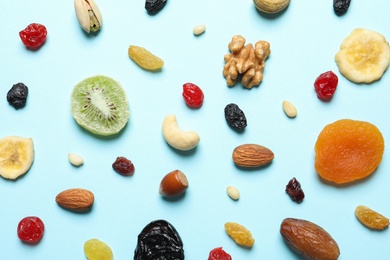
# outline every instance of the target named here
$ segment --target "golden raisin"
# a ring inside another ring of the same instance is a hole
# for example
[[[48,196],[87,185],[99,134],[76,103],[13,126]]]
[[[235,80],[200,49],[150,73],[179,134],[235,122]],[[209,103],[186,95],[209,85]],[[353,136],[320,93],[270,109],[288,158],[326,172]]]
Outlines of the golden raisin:
[[[364,225],[372,229],[382,230],[388,227],[389,225],[389,219],[377,212],[365,206],[361,205],[358,205],[355,210],[355,214],[359,221]]]
[[[248,229],[241,225],[237,223],[233,222],[228,222],[224,225],[227,233],[238,245],[248,247],[252,247],[255,241],[255,240],[252,236],[251,232]]]
[[[146,49],[142,47],[131,45],[130,45],[128,49],[128,54],[131,59],[141,67],[147,70],[158,70],[162,68],[164,64],[163,60],[156,56]]]
[[[354,181],[364,178],[372,174],[381,162],[384,150],[384,139],[379,129],[374,125],[368,122],[348,119],[341,119],[325,126],[319,135],[315,145],[315,168],[317,172],[323,179],[340,184],[348,183]]]

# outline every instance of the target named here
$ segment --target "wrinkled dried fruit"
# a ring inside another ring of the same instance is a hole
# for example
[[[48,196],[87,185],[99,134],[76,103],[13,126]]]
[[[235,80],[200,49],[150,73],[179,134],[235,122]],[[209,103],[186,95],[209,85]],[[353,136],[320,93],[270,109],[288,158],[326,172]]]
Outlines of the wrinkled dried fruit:
[[[167,2],[167,0],[146,0],[145,4],[145,8],[149,14],[155,14],[161,10],[162,9],[163,9]]]
[[[187,83],[183,85],[183,90],[182,95],[187,105],[192,108],[199,108],[201,107],[203,103],[204,97],[203,91],[196,85],[192,83]]]
[[[351,1],[352,0],[333,0],[333,8],[335,13],[340,16],[346,13],[350,5]]]
[[[135,170],[134,164],[128,159],[125,157],[117,157],[115,161],[112,165],[113,169],[120,174],[126,176],[131,176],[134,174]]]
[[[334,260],[338,259],[340,252],[338,245],[335,240],[331,237],[329,233],[319,226],[309,221],[301,219],[290,218],[286,218],[281,222],[280,232],[284,240],[289,247],[296,252],[301,255],[308,259],[329,260]]]
[[[25,105],[27,100],[28,92],[28,88],[25,84],[21,83],[16,83],[18,84],[14,84],[7,94],[7,99],[8,103],[16,109],[23,108]]]
[[[134,260],[157,260],[155,259],[167,260],[171,259],[178,260],[184,260],[185,256],[184,255],[183,243],[180,236],[172,224],[164,220],[155,220],[150,223],[146,226],[144,228],[138,236],[137,245],[134,254]]]
[[[142,47],[131,45],[130,45],[128,49],[128,54],[131,59],[138,65],[143,68],[143,69],[152,71],[159,70],[163,67],[164,63],[164,61],[146,49]]]
[[[20,240],[21,240],[26,243],[33,244],[35,244],[39,242],[43,236],[44,232],[44,224],[42,220],[38,217],[34,216],[30,216],[22,219],[19,223],[17,229],[17,234]]]
[[[291,179],[286,186],[286,190],[287,194],[291,197],[292,200],[298,203],[301,203],[303,200],[305,196],[300,184],[296,179],[295,177]]]
[[[41,24],[35,23],[31,23],[23,30],[19,32],[19,35],[23,43],[27,48],[36,49],[43,45],[46,39],[47,35],[47,30],[45,26]]]
[[[355,214],[359,221],[364,225],[372,229],[382,230],[388,227],[389,225],[389,219],[377,212],[365,206],[361,205],[358,205],[355,210]]]
[[[250,231],[245,227],[240,224],[233,222],[226,222],[224,226],[227,233],[238,245],[246,247],[252,247],[255,241]]]
[[[314,87],[318,98],[323,101],[329,101],[333,96],[337,88],[338,82],[338,78],[336,74],[335,75],[332,71],[328,71],[319,75],[316,79],[314,83]]]
[[[226,252],[221,248],[223,247],[217,247],[219,248],[214,248],[214,249],[210,251],[209,255],[208,260],[232,260],[232,257]]]
[[[247,125],[247,120],[245,115],[243,111],[236,104],[232,103],[226,106],[224,110],[225,116],[225,118],[229,126],[233,128],[233,129],[240,130],[244,129]]]
[[[84,252],[88,260],[112,260],[113,258],[113,253],[110,247],[105,243],[97,239],[88,239],[84,244]]]

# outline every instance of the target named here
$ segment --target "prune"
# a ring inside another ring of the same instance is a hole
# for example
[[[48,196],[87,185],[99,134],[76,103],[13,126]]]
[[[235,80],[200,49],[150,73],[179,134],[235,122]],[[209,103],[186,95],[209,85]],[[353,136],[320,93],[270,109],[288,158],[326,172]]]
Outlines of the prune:
[[[300,203],[302,202],[305,196],[300,184],[296,179],[295,177],[291,179],[286,186],[286,191],[287,193],[294,202]]]
[[[115,161],[112,165],[113,169],[117,172],[122,175],[128,176],[132,176],[134,174],[135,168],[133,163],[128,159],[124,157],[117,157]]]
[[[22,83],[16,83],[18,84],[14,84],[12,88],[8,91],[7,95],[7,99],[8,103],[14,107],[16,110],[25,106],[28,94],[28,87]]]
[[[150,223],[146,226],[144,228],[138,236],[137,246],[134,253],[134,260],[182,260],[186,257],[184,255],[183,243],[180,236],[174,227],[168,222],[164,220],[155,220]]]
[[[245,115],[243,111],[236,104],[232,103],[226,106],[224,110],[225,116],[226,122],[227,120],[228,125],[237,130],[241,130],[245,128],[247,125],[247,120]]]
[[[149,14],[155,14],[159,12],[165,6],[167,2],[167,0],[146,0],[145,4],[145,8]]]
[[[333,0],[333,5],[334,11],[338,16],[342,15],[346,13],[350,5],[351,0]]]

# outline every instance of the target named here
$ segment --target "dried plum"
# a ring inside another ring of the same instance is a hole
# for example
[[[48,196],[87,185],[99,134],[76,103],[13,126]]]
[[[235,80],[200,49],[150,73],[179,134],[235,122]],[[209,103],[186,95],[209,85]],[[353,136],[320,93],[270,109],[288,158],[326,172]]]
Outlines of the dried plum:
[[[145,8],[149,14],[155,14],[159,12],[165,6],[167,2],[167,0],[146,0],[145,4]]]
[[[137,246],[134,253],[134,260],[184,260],[184,254],[183,243],[180,236],[174,227],[168,222],[164,220],[155,220],[150,223],[146,226],[144,228],[138,236]]]
[[[7,100],[10,105],[11,105],[16,109],[23,108],[25,105],[27,100],[28,92],[28,88],[25,84],[21,83],[16,83],[18,84],[14,84],[12,88],[8,91],[7,96]]]
[[[334,11],[338,16],[342,15],[346,13],[350,5],[351,0],[333,0],[333,5]]]
[[[296,178],[295,177],[291,179],[286,186],[286,191],[292,200],[298,203],[301,203],[303,200],[305,196],[300,184]]]
[[[241,130],[245,128],[247,125],[247,120],[245,115],[243,111],[236,104],[232,103],[226,106],[224,110],[225,116],[226,122],[227,120],[228,125],[237,130]]]

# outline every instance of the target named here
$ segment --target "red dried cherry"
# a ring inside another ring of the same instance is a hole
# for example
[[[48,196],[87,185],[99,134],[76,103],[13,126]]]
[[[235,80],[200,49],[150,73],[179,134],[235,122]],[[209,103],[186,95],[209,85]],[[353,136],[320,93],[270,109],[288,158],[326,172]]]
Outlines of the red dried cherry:
[[[230,255],[223,250],[222,247],[217,247],[219,248],[215,248],[212,250],[210,252],[208,260],[230,260],[232,259]]]
[[[41,219],[35,216],[30,216],[23,218],[19,223],[17,229],[17,234],[20,240],[21,240],[26,243],[33,244],[34,244],[38,243],[41,239],[43,235],[44,231],[44,224]]]
[[[47,34],[47,30],[45,26],[41,24],[36,23],[32,23],[29,25],[23,30],[19,32],[19,35],[24,45],[29,48],[34,49],[38,48],[45,42]]]
[[[185,101],[188,106],[192,108],[199,108],[201,107],[203,103],[204,97],[203,91],[196,85],[192,83],[187,83],[183,85],[183,92],[182,94]]]
[[[319,75],[316,79],[314,83],[315,90],[319,99],[324,101],[328,101],[331,99],[335,92],[338,84],[338,78],[336,74],[335,75],[332,71],[328,71]]]
[[[112,165],[113,169],[117,172],[122,175],[128,176],[132,176],[134,174],[135,170],[134,164],[128,159],[124,157],[117,157],[115,161]]]

